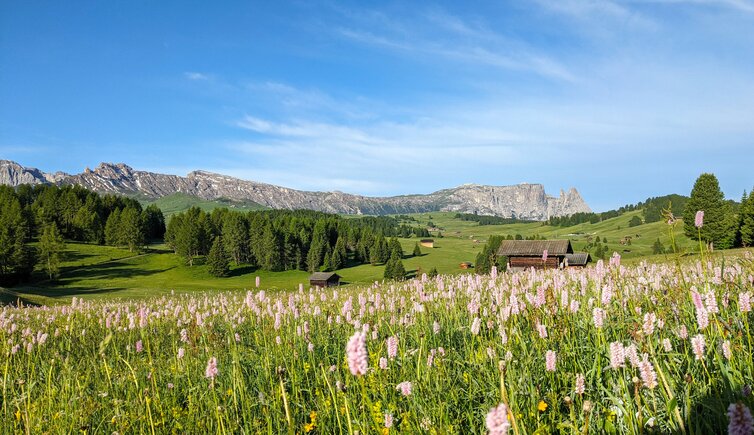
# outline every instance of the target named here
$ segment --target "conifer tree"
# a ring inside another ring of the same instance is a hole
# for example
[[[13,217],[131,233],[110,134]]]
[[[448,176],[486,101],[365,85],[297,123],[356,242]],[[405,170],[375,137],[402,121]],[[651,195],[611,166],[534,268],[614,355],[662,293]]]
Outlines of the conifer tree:
[[[739,236],[741,244],[746,247],[753,246],[754,244],[754,188],[747,197],[745,194],[739,210],[739,220],[740,224],[739,231]]]
[[[412,256],[417,257],[421,256],[422,254],[420,247],[418,242],[417,242],[414,247],[412,254]]]
[[[725,249],[733,247],[736,235],[737,223],[731,205],[725,200],[723,192],[720,190],[719,183],[714,174],[704,173],[698,177],[691,192],[690,197],[686,204],[683,215],[684,223],[684,232],[689,238],[696,239],[700,234],[703,242],[712,242],[716,248]],[[695,225],[695,218],[697,211],[704,211],[704,221],[702,227],[698,229]]]
[[[208,270],[211,275],[217,277],[225,277],[229,275],[230,269],[229,265],[230,261],[230,257],[225,249],[221,236],[216,236],[210,250],[207,258]]]

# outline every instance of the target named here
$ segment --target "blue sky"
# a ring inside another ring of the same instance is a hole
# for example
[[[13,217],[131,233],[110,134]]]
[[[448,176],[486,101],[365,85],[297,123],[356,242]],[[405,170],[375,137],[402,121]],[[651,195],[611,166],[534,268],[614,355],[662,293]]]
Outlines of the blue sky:
[[[574,185],[596,211],[668,193],[687,193],[700,172],[715,172],[727,196],[738,199],[754,182],[754,0],[518,1],[488,2],[195,2],[183,1],[13,2],[0,0],[0,157],[48,171],[79,172],[102,161],[125,162],[135,168],[183,175],[198,168],[300,189],[335,190],[372,195],[424,193],[465,183],[504,185],[522,182],[543,183],[550,194]]]

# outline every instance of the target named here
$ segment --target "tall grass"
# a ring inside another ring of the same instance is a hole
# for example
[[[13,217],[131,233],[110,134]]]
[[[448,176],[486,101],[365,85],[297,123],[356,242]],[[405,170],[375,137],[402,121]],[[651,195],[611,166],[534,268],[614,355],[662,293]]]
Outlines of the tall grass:
[[[683,266],[645,264],[622,267],[618,258],[585,270],[545,271],[485,276],[445,276],[347,289],[303,290],[297,292],[172,296],[138,302],[74,301],[65,307],[1,308],[0,315],[1,395],[0,432],[7,433],[378,433],[416,432],[469,434],[486,432],[485,419],[490,409],[504,403],[512,433],[636,433],[643,432],[720,433],[728,426],[727,407],[739,401],[751,409],[754,369],[749,300],[753,295],[754,263],[750,257],[727,262],[706,260]],[[346,342],[358,331],[365,332],[369,368],[364,375],[352,375],[346,355]],[[692,345],[693,337],[706,345],[699,359]],[[395,356],[388,355],[387,339],[398,342]],[[217,358],[217,376],[207,367],[211,358]],[[611,346],[624,352],[611,356]]]

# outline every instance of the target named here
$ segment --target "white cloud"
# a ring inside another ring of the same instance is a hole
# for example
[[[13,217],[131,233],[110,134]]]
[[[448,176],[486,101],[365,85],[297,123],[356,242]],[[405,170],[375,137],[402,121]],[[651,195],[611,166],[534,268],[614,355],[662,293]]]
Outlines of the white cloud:
[[[184,72],[184,77],[188,79],[188,80],[199,81],[209,80],[210,76],[207,75],[202,73],[196,72]]]

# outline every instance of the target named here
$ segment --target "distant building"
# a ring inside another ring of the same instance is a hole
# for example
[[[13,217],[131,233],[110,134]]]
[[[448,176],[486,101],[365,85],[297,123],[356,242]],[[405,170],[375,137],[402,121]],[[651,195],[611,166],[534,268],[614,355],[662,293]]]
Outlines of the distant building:
[[[586,252],[578,252],[566,255],[565,266],[570,267],[583,268],[592,261],[590,254]]]
[[[463,262],[459,264],[459,267],[462,269],[469,269],[473,267],[473,264],[470,262]]]
[[[309,278],[310,286],[323,288],[332,286],[336,286],[340,285],[340,281],[341,277],[337,273],[331,272],[314,272]]]
[[[574,252],[569,240],[503,240],[498,251],[498,256],[504,256],[508,258],[508,270],[514,272],[528,269],[532,267],[536,269],[553,269],[563,267],[567,254],[573,254]],[[547,257],[543,259],[545,251],[547,252]]]
[[[434,240],[432,239],[423,239],[419,242],[422,247],[433,248],[434,246]]]

